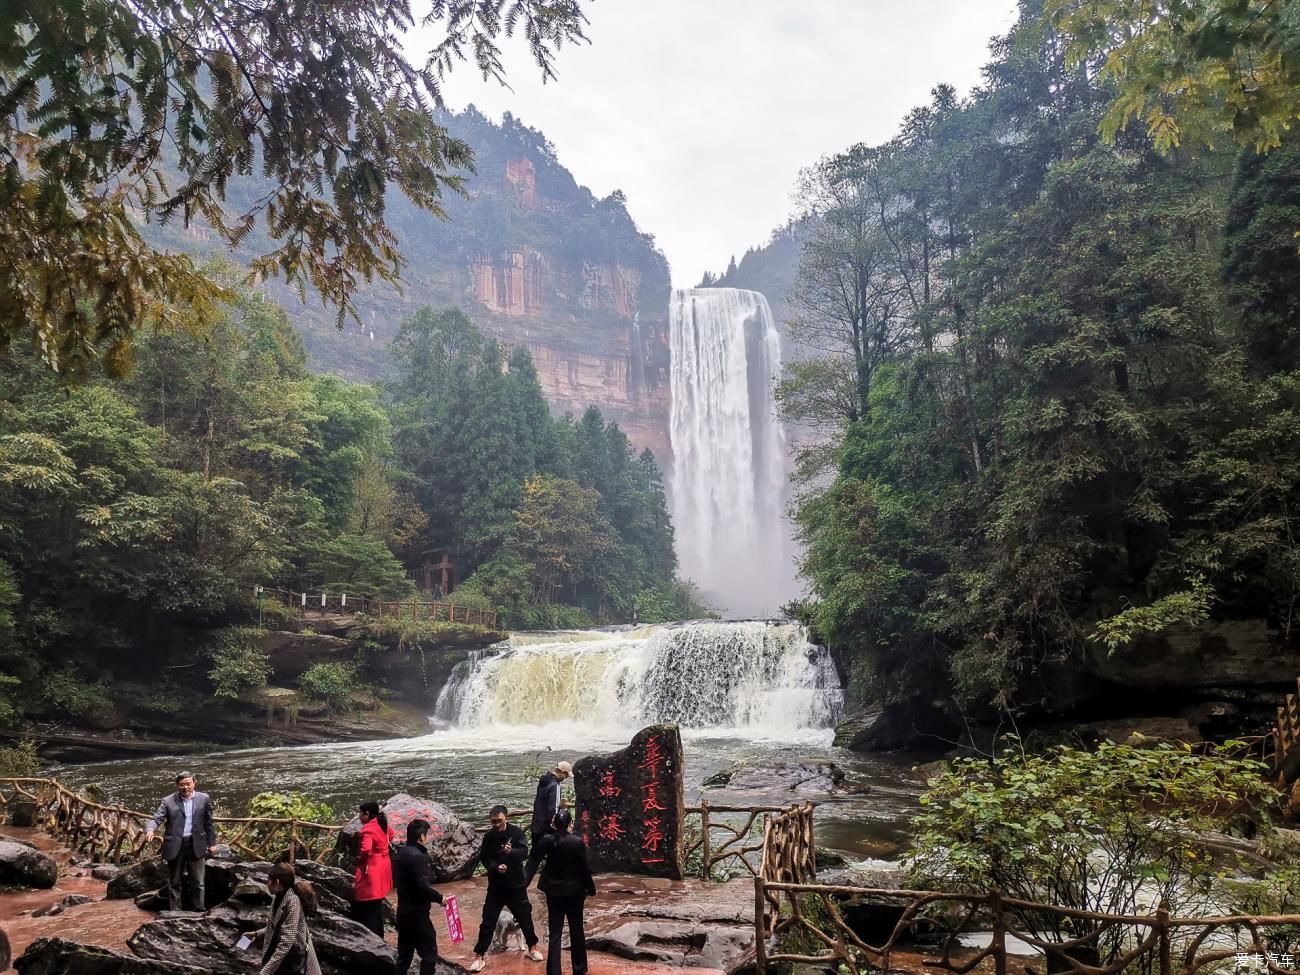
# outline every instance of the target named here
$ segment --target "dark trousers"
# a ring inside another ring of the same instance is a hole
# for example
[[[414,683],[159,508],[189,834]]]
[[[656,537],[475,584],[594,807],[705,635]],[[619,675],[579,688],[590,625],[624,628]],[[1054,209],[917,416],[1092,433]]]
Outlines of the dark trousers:
[[[539,941],[533,924],[532,911],[525,887],[498,889],[489,886],[484,904],[482,920],[474,950],[474,955],[484,955],[491,943],[495,928],[503,908],[507,906],[519,924],[527,946],[532,949]]]
[[[531,885],[542,859],[544,859],[554,845],[555,839],[555,833],[549,831],[532,831],[530,850],[525,865],[525,887]]]
[[[436,932],[430,914],[426,910],[424,913],[398,914],[396,923],[397,937],[397,957],[395,975],[407,975],[413,956],[418,953],[421,960],[419,975],[435,975],[436,970],[437,950]]]
[[[562,969],[561,961],[563,926],[566,918],[569,926],[571,961],[573,975],[586,975],[588,965],[583,918],[585,895],[555,896],[547,894],[548,922],[548,944],[546,964],[547,975],[561,975]]]
[[[351,905],[351,918],[360,923],[382,939],[384,935],[383,920],[383,898],[364,901],[353,901]]]
[[[181,910],[184,900],[184,881],[188,874],[193,894],[192,900],[193,910],[205,911],[205,874],[206,862],[204,858],[195,856],[190,840],[186,839],[180,853],[175,859],[166,861],[169,869],[168,893],[169,909],[173,911]]]

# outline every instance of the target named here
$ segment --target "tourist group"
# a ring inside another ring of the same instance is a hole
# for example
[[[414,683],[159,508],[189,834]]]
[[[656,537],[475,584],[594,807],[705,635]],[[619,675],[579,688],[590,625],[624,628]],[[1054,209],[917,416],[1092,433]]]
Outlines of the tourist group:
[[[527,890],[544,859],[538,887],[546,896],[548,915],[547,975],[561,975],[561,941],[566,918],[569,926],[573,975],[587,975],[583,914],[585,898],[596,893],[584,842],[572,832],[572,814],[560,803],[560,784],[572,774],[569,762],[560,762],[539,778],[531,823],[531,846],[522,828],[509,822],[506,806],[498,804],[490,810],[490,828],[482,840],[479,856],[489,882],[471,970],[480,973],[486,966],[486,954],[503,910],[507,907],[520,926],[530,961],[543,961]],[[397,975],[406,975],[414,956],[420,955],[420,975],[434,974],[438,946],[430,908],[444,899],[433,886],[433,871],[425,844],[432,824],[420,818],[407,824],[405,844],[393,851],[394,835],[378,802],[369,799],[358,806],[360,829],[351,911],[353,918],[382,938],[384,934],[383,900],[396,888]],[[176,776],[176,791],[163,799],[146,827],[146,842],[162,830],[162,855],[168,866],[169,909],[181,910],[188,880],[194,909],[204,911],[205,859],[216,851],[217,837],[210,797],[196,790],[195,775],[187,771]],[[270,871],[267,885],[273,899],[268,926],[236,944],[242,950],[257,945],[262,949],[261,975],[321,975],[312,941],[310,918],[316,911],[316,896],[311,884],[297,878],[291,864],[278,862]]]

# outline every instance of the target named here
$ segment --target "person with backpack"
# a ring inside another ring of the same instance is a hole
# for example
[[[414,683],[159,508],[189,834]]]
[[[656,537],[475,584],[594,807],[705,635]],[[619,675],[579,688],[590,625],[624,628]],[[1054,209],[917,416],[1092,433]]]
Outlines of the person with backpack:
[[[317,910],[317,898],[311,885],[304,881],[297,881],[293,867],[286,863],[277,863],[270,870],[266,887],[274,898],[267,927],[258,932],[256,937],[263,940],[264,950],[259,975],[321,975],[321,968],[315,952],[307,920],[308,916],[314,916]]]
[[[369,929],[380,938],[384,938],[383,913],[384,899],[393,887],[392,866],[390,856],[391,833],[386,817],[375,800],[366,800],[358,806],[358,817],[362,825],[358,838],[351,917]]]
[[[407,841],[392,858],[393,875],[398,897],[396,923],[398,937],[395,975],[406,975],[415,954],[421,956],[420,975],[435,975],[438,955],[436,933],[430,914],[432,903],[443,904],[443,895],[433,888],[433,870],[424,841],[431,828],[429,822],[415,818],[407,825]]]

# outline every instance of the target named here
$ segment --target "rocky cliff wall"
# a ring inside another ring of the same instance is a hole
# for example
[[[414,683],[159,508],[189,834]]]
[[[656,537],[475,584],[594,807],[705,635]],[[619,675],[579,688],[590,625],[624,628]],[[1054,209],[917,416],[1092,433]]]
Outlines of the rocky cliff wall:
[[[338,329],[329,311],[300,303],[285,289],[270,286],[298,323],[315,368],[359,379],[380,379],[392,369],[385,350],[403,319],[421,306],[461,306],[483,332],[508,345],[524,345],[532,352],[544,393],[555,412],[580,414],[591,404],[620,425],[637,448],[649,447],[663,462],[668,458],[669,391],[667,318],[670,286],[666,260],[632,222],[620,193],[598,201],[559,164],[544,137],[508,118],[499,124],[468,113],[451,119],[448,127],[474,147],[478,172],[467,183],[467,196],[445,201],[449,220],[440,222],[396,199],[389,215],[408,263],[400,290],[380,283],[364,289],[357,302],[359,320]]]

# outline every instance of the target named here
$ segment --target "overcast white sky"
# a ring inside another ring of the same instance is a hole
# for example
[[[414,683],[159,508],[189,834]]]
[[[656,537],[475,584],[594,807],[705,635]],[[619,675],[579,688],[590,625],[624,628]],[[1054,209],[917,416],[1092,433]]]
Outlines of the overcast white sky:
[[[551,139],[561,162],[600,197],[622,188],[638,226],[654,235],[671,263],[674,287],[692,287],[705,269],[721,272],[730,257],[764,241],[792,213],[791,194],[800,168],[856,142],[875,143],[891,137],[907,110],[928,100],[929,89],[944,81],[964,93],[979,82],[989,37],[1005,32],[1014,21],[1016,0],[597,0],[589,6],[589,45],[564,48],[559,57],[559,80],[545,85],[517,42],[508,53],[511,91],[479,80],[471,64],[462,65],[444,88],[450,106],[460,108],[471,101],[492,118],[507,110]]]

